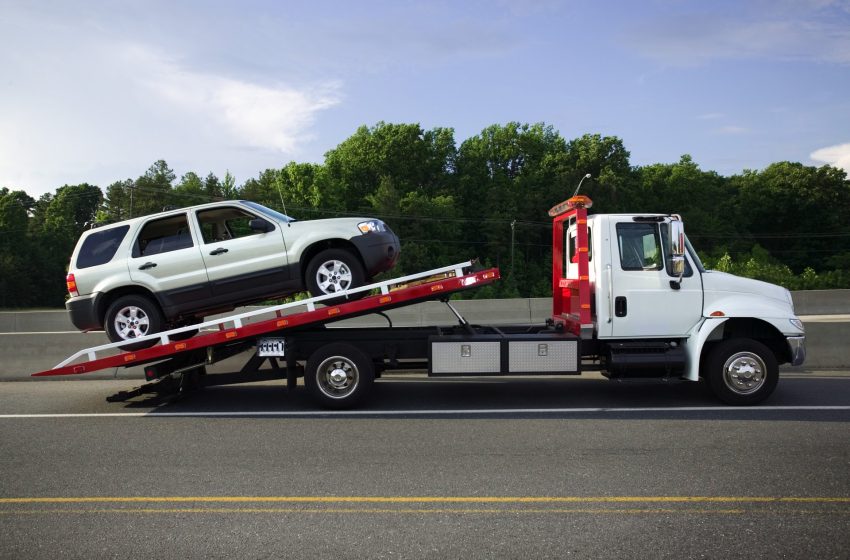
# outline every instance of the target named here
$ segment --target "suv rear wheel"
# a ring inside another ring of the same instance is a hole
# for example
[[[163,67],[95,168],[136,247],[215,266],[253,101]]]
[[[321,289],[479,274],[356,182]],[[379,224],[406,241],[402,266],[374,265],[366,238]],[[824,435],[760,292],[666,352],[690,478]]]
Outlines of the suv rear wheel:
[[[108,307],[104,319],[104,325],[108,338],[113,342],[119,342],[128,341],[161,331],[164,323],[161,311],[155,302],[144,296],[136,295],[126,295],[118,298]],[[121,346],[126,350],[135,350],[149,347],[157,343],[157,339]]]

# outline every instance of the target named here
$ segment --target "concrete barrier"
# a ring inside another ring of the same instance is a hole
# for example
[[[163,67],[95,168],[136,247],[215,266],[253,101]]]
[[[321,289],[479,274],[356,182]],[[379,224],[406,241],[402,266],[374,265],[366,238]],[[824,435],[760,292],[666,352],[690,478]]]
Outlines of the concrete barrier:
[[[80,333],[75,330],[64,310],[42,311],[0,312],[0,379],[26,379],[33,372],[49,369],[81,349],[107,343],[104,333]],[[793,292],[797,313],[804,319],[807,335],[807,369],[837,369],[850,367],[850,317],[850,290],[830,290],[817,292]],[[453,300],[452,305],[473,324],[531,324],[544,322],[551,310],[551,300],[546,298],[501,300]],[[457,320],[446,305],[440,302],[426,302],[387,311],[386,316],[372,315],[341,321],[335,325],[347,327],[385,326],[390,322],[396,326],[419,326],[452,324]],[[142,377],[141,368],[123,369],[87,374],[86,378]]]

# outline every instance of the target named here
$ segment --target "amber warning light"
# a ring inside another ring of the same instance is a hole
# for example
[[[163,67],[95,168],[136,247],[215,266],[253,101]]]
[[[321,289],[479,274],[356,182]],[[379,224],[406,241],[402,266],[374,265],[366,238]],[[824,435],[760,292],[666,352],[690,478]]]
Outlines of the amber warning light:
[[[575,208],[584,208],[588,209],[592,207],[592,200],[588,197],[584,195],[576,195],[567,200],[552,207],[548,212],[550,217],[556,217],[566,212]]]

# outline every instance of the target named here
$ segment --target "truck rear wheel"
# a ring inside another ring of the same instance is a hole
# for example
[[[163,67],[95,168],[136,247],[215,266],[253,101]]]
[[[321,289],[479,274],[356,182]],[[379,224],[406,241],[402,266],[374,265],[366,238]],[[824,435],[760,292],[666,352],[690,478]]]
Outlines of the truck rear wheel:
[[[339,409],[351,407],[362,401],[371,389],[374,379],[374,368],[370,359],[354,346],[342,343],[333,343],[318,349],[307,359],[305,371],[305,385],[311,394],[322,406]]]
[[[772,351],[763,344],[755,340],[739,338],[722,341],[711,349],[706,362],[708,383],[714,394],[728,405],[754,405],[766,399],[774,390],[778,381],[778,364]]]

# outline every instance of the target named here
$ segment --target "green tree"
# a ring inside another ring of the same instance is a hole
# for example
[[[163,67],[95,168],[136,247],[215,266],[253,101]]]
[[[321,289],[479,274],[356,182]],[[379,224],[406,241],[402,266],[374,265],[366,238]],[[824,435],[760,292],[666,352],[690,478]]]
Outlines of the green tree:
[[[157,160],[144,174],[134,181],[130,189],[130,217],[135,217],[160,212],[168,205],[174,202],[172,185],[177,177],[164,160]]]
[[[791,162],[778,162],[770,165],[762,171],[748,171],[730,178],[730,182],[737,191],[737,215],[746,225],[752,240],[799,273],[808,265],[817,271],[826,270],[831,265],[840,264],[850,253],[850,238],[847,234],[846,218],[850,213],[850,184],[844,171],[831,166],[813,167]]]

